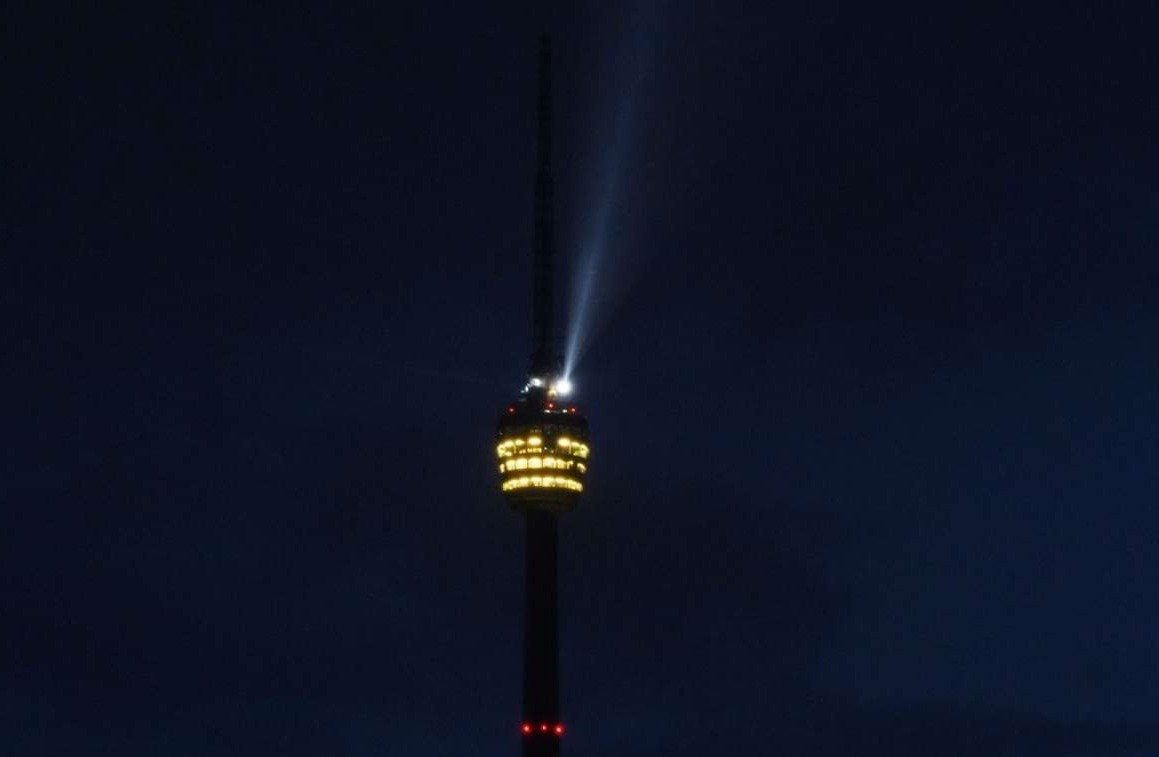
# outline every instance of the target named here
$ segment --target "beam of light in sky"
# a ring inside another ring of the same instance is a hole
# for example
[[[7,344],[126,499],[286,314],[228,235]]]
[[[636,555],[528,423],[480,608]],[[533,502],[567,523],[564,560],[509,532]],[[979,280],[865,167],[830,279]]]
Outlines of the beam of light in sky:
[[[642,13],[643,7],[638,6],[634,25],[636,31],[629,43],[627,79],[621,86],[614,108],[614,132],[604,156],[602,172],[591,207],[595,208],[586,225],[587,233],[578,246],[571,281],[568,326],[566,337],[563,376],[571,376],[598,327],[597,311],[607,309],[608,297],[610,266],[614,235],[612,229],[617,214],[623,177],[627,168],[629,145],[635,121],[637,100],[652,57],[652,44],[649,35],[654,27],[652,13]]]
[[[571,376],[588,341],[591,327],[592,311],[595,306],[596,293],[594,289],[607,247],[607,220],[610,213],[615,195],[614,188],[617,183],[614,177],[597,210],[591,240],[584,246],[576,265],[570,290],[571,298],[565,349],[564,369],[563,373],[565,377]]]

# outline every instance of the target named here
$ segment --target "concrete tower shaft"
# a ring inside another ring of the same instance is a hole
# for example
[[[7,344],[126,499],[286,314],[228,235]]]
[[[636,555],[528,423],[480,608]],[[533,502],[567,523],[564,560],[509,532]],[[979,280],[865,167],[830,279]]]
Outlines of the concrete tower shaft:
[[[560,753],[560,738],[562,734],[559,701],[557,566],[558,552],[558,516],[551,511],[531,510],[525,514],[526,539],[525,556],[526,591],[525,602],[525,655],[523,679],[523,757],[557,757]]]

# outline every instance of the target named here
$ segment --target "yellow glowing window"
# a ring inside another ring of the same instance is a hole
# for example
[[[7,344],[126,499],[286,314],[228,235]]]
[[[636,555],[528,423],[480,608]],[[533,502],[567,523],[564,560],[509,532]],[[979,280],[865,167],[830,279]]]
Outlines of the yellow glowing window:
[[[533,436],[528,438],[527,442],[529,445],[536,446],[540,445],[542,442],[541,437]]]
[[[557,440],[557,444],[559,447],[566,448],[571,445],[571,440],[566,437],[562,437]]]
[[[534,469],[538,469],[542,467],[542,462],[540,458],[536,457],[533,457],[528,460],[528,467]]]
[[[582,463],[578,463],[577,466],[576,466],[580,473],[586,473],[586,466]]]

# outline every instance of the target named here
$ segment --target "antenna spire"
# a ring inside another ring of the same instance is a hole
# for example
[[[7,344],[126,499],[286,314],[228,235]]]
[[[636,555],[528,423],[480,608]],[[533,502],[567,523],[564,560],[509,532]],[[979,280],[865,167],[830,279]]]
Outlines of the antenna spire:
[[[554,262],[555,252],[553,198],[553,182],[551,168],[552,136],[551,112],[552,108],[551,83],[551,38],[545,34],[540,37],[538,74],[538,105],[537,164],[535,186],[534,240],[532,268],[532,338],[531,375],[542,376],[555,373],[558,361],[554,353]]]

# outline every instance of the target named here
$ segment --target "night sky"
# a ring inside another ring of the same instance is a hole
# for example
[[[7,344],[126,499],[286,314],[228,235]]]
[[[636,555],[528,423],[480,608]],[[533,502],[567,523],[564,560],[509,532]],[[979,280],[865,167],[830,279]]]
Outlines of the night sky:
[[[4,80],[0,280],[6,451],[0,462],[0,752],[19,756],[516,755],[519,744],[523,524],[498,495],[493,446],[495,415],[522,387],[528,359],[536,34],[548,27],[556,38],[556,164],[561,285],[577,291],[570,267],[596,270],[575,383],[592,428],[592,468],[582,506],[561,523],[561,656],[566,755],[1099,756],[1159,754],[1159,357],[1159,64],[1152,17],[1141,11],[1027,5],[996,15],[966,9],[680,1],[564,5],[424,3],[62,5],[13,3],[0,11]]]

